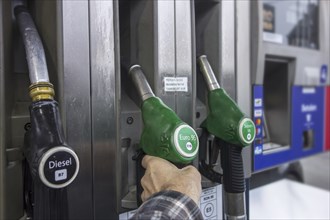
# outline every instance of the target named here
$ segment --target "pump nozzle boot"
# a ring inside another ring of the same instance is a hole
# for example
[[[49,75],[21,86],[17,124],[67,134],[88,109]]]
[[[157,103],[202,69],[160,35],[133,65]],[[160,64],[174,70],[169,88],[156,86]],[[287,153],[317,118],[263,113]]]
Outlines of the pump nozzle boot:
[[[232,144],[244,147],[252,143],[255,137],[255,126],[252,120],[246,116],[244,114],[237,105],[228,95],[225,90],[221,88],[217,82],[213,72],[207,59],[205,55],[198,58],[198,64],[200,65],[200,69],[207,83],[209,91],[208,96],[208,103],[209,113],[205,121],[202,123],[202,127],[205,127],[210,133],[223,140]]]
[[[252,143],[255,137],[255,126],[252,120],[245,116],[236,104],[219,85],[211,67],[205,55],[198,58],[198,63],[201,71],[207,84],[209,92],[208,95],[208,103],[209,113],[206,119],[202,124],[202,127],[207,130],[207,132],[215,136],[214,141],[216,146],[221,148],[221,165],[223,172],[223,187],[224,191],[223,195],[224,211],[224,215],[225,219],[246,219],[245,188],[244,170],[242,156],[241,154],[244,147]],[[200,163],[202,170],[205,170],[206,164]],[[209,175],[212,177],[216,175]],[[219,178],[218,182],[221,182]]]

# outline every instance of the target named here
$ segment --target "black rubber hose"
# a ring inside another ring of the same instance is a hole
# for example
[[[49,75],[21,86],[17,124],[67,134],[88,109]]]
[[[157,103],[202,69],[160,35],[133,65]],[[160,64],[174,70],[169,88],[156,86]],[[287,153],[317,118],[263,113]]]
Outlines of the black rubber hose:
[[[223,141],[216,139],[218,140],[221,147],[221,164],[223,171],[223,183],[225,191],[229,193],[243,193],[245,190],[245,184],[243,164],[242,155],[242,147],[240,146],[233,145]]]

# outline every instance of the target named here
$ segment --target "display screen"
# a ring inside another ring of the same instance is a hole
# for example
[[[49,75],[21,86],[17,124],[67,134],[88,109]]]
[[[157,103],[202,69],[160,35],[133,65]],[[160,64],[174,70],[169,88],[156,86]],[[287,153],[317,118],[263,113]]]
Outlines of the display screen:
[[[263,37],[264,41],[301,47],[313,49],[319,49],[319,0],[263,0]]]

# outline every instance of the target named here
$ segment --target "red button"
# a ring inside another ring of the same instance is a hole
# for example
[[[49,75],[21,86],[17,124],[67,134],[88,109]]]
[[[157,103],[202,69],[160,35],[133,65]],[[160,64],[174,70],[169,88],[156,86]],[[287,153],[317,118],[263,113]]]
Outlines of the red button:
[[[256,119],[255,123],[256,121],[256,125],[260,125],[261,123],[261,119],[259,118],[257,119]]]

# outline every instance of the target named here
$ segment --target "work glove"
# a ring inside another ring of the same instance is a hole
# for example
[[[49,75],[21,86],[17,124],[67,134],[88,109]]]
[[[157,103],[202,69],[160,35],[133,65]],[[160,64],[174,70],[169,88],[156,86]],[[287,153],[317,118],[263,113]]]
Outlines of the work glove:
[[[141,184],[144,190],[141,196],[142,201],[146,200],[154,194],[164,190],[171,190],[179,192],[189,196],[197,205],[201,194],[201,176],[197,169],[190,165],[183,168],[179,169],[174,165],[166,160],[157,157],[146,155],[142,161],[142,165],[146,170],[145,174],[141,180]]]

